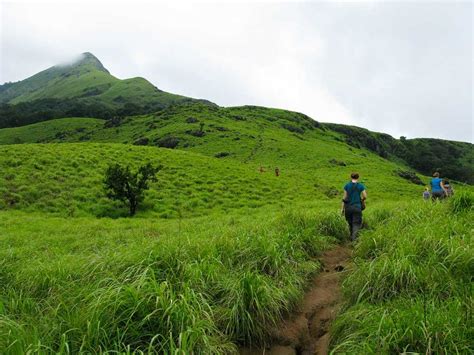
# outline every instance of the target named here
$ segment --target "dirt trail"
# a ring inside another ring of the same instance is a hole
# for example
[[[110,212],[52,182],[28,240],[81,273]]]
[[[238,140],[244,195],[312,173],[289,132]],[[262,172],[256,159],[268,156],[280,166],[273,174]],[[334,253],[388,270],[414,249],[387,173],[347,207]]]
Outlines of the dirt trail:
[[[341,272],[346,268],[351,252],[350,248],[343,246],[338,246],[325,252],[319,259],[322,264],[322,270],[314,279],[311,287],[305,295],[298,309],[275,330],[273,336],[273,345],[266,349],[240,349],[240,355],[247,355],[268,354],[275,355],[304,355],[315,354],[320,355],[327,354],[330,337],[328,330],[340,303],[341,296],[340,287],[340,280]]]

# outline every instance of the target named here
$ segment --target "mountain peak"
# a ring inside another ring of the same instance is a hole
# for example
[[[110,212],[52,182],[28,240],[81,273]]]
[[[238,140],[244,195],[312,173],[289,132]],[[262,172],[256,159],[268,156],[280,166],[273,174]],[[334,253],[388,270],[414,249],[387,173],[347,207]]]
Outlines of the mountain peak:
[[[103,65],[98,58],[91,53],[89,52],[85,52],[81,54],[80,54],[79,58],[73,63],[73,66],[92,65],[97,69],[104,72],[109,73],[109,72]]]

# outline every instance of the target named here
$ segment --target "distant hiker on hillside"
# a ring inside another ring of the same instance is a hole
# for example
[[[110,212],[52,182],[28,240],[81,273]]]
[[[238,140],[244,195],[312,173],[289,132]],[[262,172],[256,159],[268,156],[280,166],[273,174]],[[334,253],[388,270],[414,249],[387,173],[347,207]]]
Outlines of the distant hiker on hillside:
[[[446,190],[446,196],[449,197],[453,196],[454,195],[454,191],[453,188],[448,179],[445,179],[443,182],[443,184]]]
[[[423,193],[423,199],[426,201],[430,199],[431,195],[429,189],[429,187],[425,187],[425,191]]]
[[[344,193],[341,210],[341,214],[344,214],[346,220],[349,226],[350,234],[350,238],[353,242],[357,239],[358,233],[362,226],[362,210],[365,209],[365,201],[367,197],[365,186],[361,183],[358,182],[359,174],[354,171],[351,175],[351,182],[348,182],[344,187]]]
[[[277,177],[280,176],[280,171],[278,167],[276,167],[275,170],[275,174]]]
[[[435,172],[432,179],[430,183],[431,185],[431,193],[432,199],[433,201],[438,200],[442,200],[447,194],[447,192],[444,186],[444,184],[442,180],[439,176],[440,176],[439,172]]]

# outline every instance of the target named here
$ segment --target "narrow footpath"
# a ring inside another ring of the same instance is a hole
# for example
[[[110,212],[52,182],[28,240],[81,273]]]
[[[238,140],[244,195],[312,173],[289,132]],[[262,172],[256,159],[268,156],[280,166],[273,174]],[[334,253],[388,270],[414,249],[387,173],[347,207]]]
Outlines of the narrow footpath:
[[[274,332],[272,347],[265,349],[240,349],[240,355],[255,355],[259,354],[272,355],[307,355],[311,354],[323,355],[328,354],[328,349],[330,337],[329,331],[330,325],[337,312],[341,302],[341,291],[340,282],[341,272],[345,270],[351,254],[351,249],[344,246],[336,246],[323,254],[319,259],[322,264],[321,272],[314,279],[311,287],[307,292],[297,310],[288,317]]]

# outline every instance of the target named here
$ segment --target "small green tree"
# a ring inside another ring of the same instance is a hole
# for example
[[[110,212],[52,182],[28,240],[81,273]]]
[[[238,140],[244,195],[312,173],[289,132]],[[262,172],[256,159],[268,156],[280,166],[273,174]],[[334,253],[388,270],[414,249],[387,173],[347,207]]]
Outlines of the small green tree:
[[[130,216],[135,215],[139,203],[143,201],[144,197],[144,191],[149,189],[148,182],[151,181],[156,181],[156,175],[159,170],[161,170],[161,166],[154,167],[149,163],[140,167],[134,172],[132,172],[129,166],[122,167],[119,163],[108,167],[105,173],[104,183],[107,195],[110,199],[122,201],[129,207],[129,212]]]

